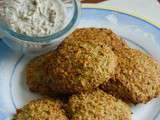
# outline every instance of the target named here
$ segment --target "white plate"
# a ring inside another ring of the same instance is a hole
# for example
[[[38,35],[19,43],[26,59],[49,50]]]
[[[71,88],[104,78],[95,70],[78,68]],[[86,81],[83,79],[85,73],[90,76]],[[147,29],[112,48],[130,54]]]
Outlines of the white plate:
[[[130,46],[141,50],[146,52],[151,55],[156,59],[160,61],[160,29],[157,27],[143,20],[133,16],[116,11],[111,10],[101,9],[85,8],[82,12],[82,17],[80,22],[79,27],[103,27],[110,28],[126,40]],[[32,99],[36,99],[39,96],[30,92],[27,87],[25,83],[25,78],[24,69],[26,64],[30,58],[23,55],[17,54],[11,50],[1,41],[0,42],[0,97],[0,120],[10,119],[15,112],[16,112],[16,108],[20,108],[25,104]],[[141,104],[132,107],[133,115],[132,120],[160,120],[158,117],[158,112],[160,109],[160,98],[156,98],[158,99],[154,99],[146,104]]]

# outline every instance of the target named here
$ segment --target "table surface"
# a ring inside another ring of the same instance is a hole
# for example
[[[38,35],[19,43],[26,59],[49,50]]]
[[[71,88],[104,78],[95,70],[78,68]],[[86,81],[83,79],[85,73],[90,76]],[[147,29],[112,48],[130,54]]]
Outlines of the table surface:
[[[158,0],[109,0],[102,2],[98,3],[94,3],[93,6],[106,8],[110,8],[130,14],[144,19],[153,24],[160,27],[160,2],[159,4]],[[91,1],[92,1],[92,0],[88,0]],[[96,0],[93,0],[94,1]]]

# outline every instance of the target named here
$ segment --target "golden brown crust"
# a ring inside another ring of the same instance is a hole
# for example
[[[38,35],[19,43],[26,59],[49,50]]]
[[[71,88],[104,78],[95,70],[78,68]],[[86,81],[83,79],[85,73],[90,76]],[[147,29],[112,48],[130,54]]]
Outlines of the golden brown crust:
[[[59,58],[59,62],[63,62],[67,59],[62,57],[64,56],[68,56],[73,58],[74,55],[64,52],[65,50],[69,52],[71,52],[69,50],[78,52],[76,51],[80,48],[71,49],[67,49],[69,44],[70,48],[74,47],[75,41],[81,42],[85,42],[87,41],[86,47],[87,47],[89,43],[91,47],[87,50],[95,49],[92,45],[96,43],[98,45],[105,44],[101,46],[108,45],[115,53],[120,50],[126,48],[128,48],[127,44],[119,37],[110,30],[103,28],[82,28],[74,31],[71,35],[67,37],[65,41],[63,43],[65,44],[60,45],[58,49],[60,49],[58,54],[54,56],[49,53],[41,56],[32,60],[28,66],[27,75],[27,83],[31,91],[40,93],[45,95],[48,94],[54,94],[51,91],[50,86],[52,87],[53,91],[61,93],[75,92],[75,88],[77,92],[78,91],[81,91],[83,86],[71,85],[69,84],[74,84],[73,81],[67,81],[72,83],[62,84],[60,84],[64,81],[62,79],[60,83],[52,83],[56,85],[52,85],[48,86],[49,83],[46,84],[45,81],[54,81],[54,78],[50,75],[48,76],[48,71],[52,70],[53,65],[51,65],[55,63],[55,59]],[[110,65],[112,66],[108,66],[109,70],[108,74],[110,73],[114,74],[113,66],[115,66],[116,65]],[[55,66],[61,66],[63,71],[64,69],[63,63],[60,65],[61,63]],[[113,54],[112,64],[115,62],[115,57]],[[71,76],[74,77],[73,72],[76,72],[74,71],[69,71],[72,72]],[[60,70],[58,71],[60,72],[55,76],[59,76],[59,73],[62,74]],[[113,52],[111,51],[110,57],[112,57]],[[91,60],[84,60],[86,61],[81,61],[83,62],[87,62]],[[98,84],[96,86],[94,85],[93,87],[97,87],[100,83],[96,83]],[[85,81],[81,81],[84,82],[80,84],[86,84]],[[63,54],[60,56],[62,56],[60,59],[59,54]],[[95,69],[96,66],[93,66],[93,69]],[[45,67],[45,70],[42,70],[43,67]],[[44,65],[44,63],[46,63],[49,65]],[[80,66],[84,63],[82,63],[78,65]],[[49,72],[51,75],[53,71]],[[76,73],[74,74],[79,74],[79,71]],[[106,50],[109,53],[110,50]],[[50,63],[47,61],[53,61]],[[105,52],[105,50],[104,50],[101,52]],[[64,63],[68,64],[67,62]],[[43,74],[47,73],[46,75]],[[37,72],[32,72],[35,71]],[[46,76],[47,76],[47,77],[43,77]]]
[[[76,41],[74,40],[79,41],[85,41],[87,40],[94,43],[98,43],[100,42],[110,47],[115,53],[120,51],[122,49],[129,48],[125,41],[120,37],[113,32],[112,31],[112,30],[104,28],[80,28],[76,30],[66,39],[68,39],[75,38],[71,40]]]
[[[41,94],[46,95],[52,94],[52,92],[49,86],[50,81],[48,81],[44,71],[44,66],[48,63],[49,59],[51,59],[54,55],[54,53],[52,52],[48,52],[50,53],[47,53],[43,55],[37,57],[31,60],[28,64],[26,70],[26,77],[27,81],[26,81],[29,88],[32,92],[36,92]]]
[[[123,91],[125,95],[126,93],[126,97],[128,96],[131,102],[136,103],[146,102],[157,96],[159,93],[160,95],[160,64],[154,60],[149,56],[146,54],[134,49],[128,49],[121,51],[118,55],[118,66],[116,70],[116,74],[115,79],[116,80],[122,84],[120,85],[119,83],[120,88],[123,89],[122,94],[123,96]],[[103,88],[105,91],[109,91],[109,89],[115,90],[116,91],[113,87],[111,88],[107,88],[111,85],[107,84],[109,85],[106,84],[106,88],[104,84]],[[118,86],[117,82],[116,83]],[[125,90],[124,88],[125,86]]]
[[[96,88],[101,84],[109,79],[114,73],[115,68],[117,64],[117,58],[112,51],[107,45],[102,42],[98,36],[94,36],[93,33],[88,32],[84,33],[82,32],[87,31],[91,29],[85,29],[81,31],[81,29],[79,29],[67,38],[66,37],[65,41],[58,47],[56,57],[50,60],[49,64],[46,67],[45,71],[47,71],[49,77],[52,82],[53,83],[49,85],[52,89],[52,90],[58,93],[76,93],[78,92],[92,90]]]
[[[100,90],[99,90],[88,93],[82,93],[79,95],[74,95],[69,99],[68,108],[68,113],[71,118],[71,120],[131,120],[131,110],[129,106],[125,103],[118,99],[112,96],[107,94]]]
[[[62,108],[63,103],[62,102],[58,100],[48,99],[41,99],[37,100],[34,100],[30,102],[22,108],[23,109],[18,110],[17,114],[14,119],[15,120],[68,120],[68,119],[65,114],[64,110]]]

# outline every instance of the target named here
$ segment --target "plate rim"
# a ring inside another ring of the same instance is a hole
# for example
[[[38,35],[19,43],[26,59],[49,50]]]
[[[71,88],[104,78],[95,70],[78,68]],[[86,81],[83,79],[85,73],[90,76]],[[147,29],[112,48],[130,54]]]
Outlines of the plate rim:
[[[106,10],[116,12],[120,14],[126,15],[133,18],[137,19],[146,23],[152,26],[158,30],[160,31],[160,23],[157,23],[143,16],[137,15],[138,14],[131,12],[133,13],[130,13],[124,10],[116,8],[111,6],[107,6],[106,4],[106,6],[102,6],[93,4],[83,4],[82,7],[82,9],[91,9]]]

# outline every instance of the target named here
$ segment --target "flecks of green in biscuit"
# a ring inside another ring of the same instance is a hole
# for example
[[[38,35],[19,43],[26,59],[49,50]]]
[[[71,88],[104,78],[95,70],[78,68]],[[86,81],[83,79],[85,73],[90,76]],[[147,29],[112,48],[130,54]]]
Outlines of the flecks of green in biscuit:
[[[111,49],[106,45],[101,42],[97,43],[91,42],[90,37],[89,35],[87,39],[82,36],[81,37],[85,39],[81,40],[77,40],[75,36],[73,38],[74,34],[72,34],[62,42],[62,44],[58,47],[57,52],[55,58],[51,59],[48,65],[49,66],[45,68],[45,71],[49,71],[47,75],[52,82],[50,85],[51,89],[56,93],[78,93],[82,91],[86,91],[95,89],[96,88],[101,84],[106,81],[114,74],[116,65],[117,65],[117,58]]]
[[[17,113],[14,119],[15,120],[68,120],[68,119],[65,114],[64,110],[62,108],[63,103],[62,102],[58,100],[48,99],[38,99],[40,100],[35,100],[30,102],[21,109],[17,111]]]
[[[119,96],[126,100],[127,99],[136,104],[137,103],[146,102],[150,100],[158,95],[160,95],[160,64],[157,62],[152,58],[146,54],[141,52],[137,50],[131,49],[125,49],[118,54],[118,66],[116,69],[116,73],[114,82],[109,83],[105,83],[102,87],[103,90],[114,95],[115,95],[117,91],[118,96]]]
[[[71,120],[131,120],[131,110],[129,106],[125,103],[118,99],[100,90],[96,90],[96,91],[84,93],[82,93],[78,95],[74,95],[69,99],[68,108],[68,112]]]

